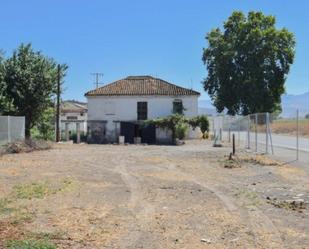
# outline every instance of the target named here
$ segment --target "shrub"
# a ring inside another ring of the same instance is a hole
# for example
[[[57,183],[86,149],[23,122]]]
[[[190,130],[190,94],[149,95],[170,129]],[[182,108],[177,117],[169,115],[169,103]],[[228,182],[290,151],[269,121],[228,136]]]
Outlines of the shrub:
[[[194,128],[199,127],[203,135],[203,138],[207,137],[206,136],[206,132],[210,131],[209,130],[209,123],[208,119],[206,115],[199,115],[201,116],[194,117],[188,120],[188,122],[193,129],[196,129]]]
[[[145,121],[145,125],[155,125],[155,126],[163,129],[167,129],[172,131],[172,140],[175,145],[176,133],[176,127],[177,125],[185,122],[185,118],[183,115],[179,114],[174,114],[166,117],[150,120]]]
[[[77,141],[77,134],[74,130],[73,132],[71,132],[70,136],[70,140],[73,140],[74,143],[78,142]],[[87,136],[84,132],[80,132],[80,141],[83,142],[87,142]]]
[[[188,130],[188,125],[184,122],[180,122],[182,123],[177,123],[175,126],[175,137],[181,140],[185,138],[187,134]]]

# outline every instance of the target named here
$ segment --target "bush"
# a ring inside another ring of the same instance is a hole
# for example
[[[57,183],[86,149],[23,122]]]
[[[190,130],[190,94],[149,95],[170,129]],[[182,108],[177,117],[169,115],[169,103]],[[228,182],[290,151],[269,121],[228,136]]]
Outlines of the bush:
[[[50,140],[51,141],[55,139],[55,111],[53,107],[49,107],[42,113],[36,124],[31,130],[31,136],[36,139]]]
[[[181,140],[185,138],[187,134],[188,130],[188,125],[184,122],[180,122],[182,123],[177,123],[175,126],[175,137]]]
[[[77,141],[77,134],[75,131],[71,133],[70,136],[70,140],[73,140],[74,143],[78,142]],[[80,132],[80,141],[83,142],[87,142],[87,136],[84,132]]]
[[[210,131],[209,130],[209,123],[208,119],[206,115],[199,115],[201,116],[194,117],[188,120],[188,122],[193,129],[196,129],[194,128],[199,127],[203,135],[203,138],[206,138],[206,132]]]
[[[306,114],[305,117],[305,119],[309,119],[309,114]]]

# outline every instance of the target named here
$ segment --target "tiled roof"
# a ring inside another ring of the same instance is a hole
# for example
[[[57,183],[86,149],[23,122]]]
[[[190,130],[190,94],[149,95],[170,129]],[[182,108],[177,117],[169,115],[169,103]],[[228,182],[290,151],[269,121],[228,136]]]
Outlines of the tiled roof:
[[[161,79],[150,76],[129,76],[129,77],[122,79],[106,85],[102,87],[90,91],[85,94],[85,96],[112,96],[135,95],[160,95],[171,96],[194,95],[200,95],[200,93],[196,91],[178,86],[170,83]]]
[[[87,104],[85,103],[73,100],[62,101],[60,108],[61,108],[61,112],[86,112],[87,110]]]

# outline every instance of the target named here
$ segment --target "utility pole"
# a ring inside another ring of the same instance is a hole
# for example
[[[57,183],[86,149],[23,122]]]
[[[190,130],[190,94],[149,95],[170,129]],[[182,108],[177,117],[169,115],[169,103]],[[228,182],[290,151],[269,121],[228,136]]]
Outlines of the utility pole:
[[[104,74],[102,73],[93,73],[91,74],[95,76],[95,82],[94,83],[96,87],[96,90],[98,88],[100,84],[104,84],[102,83],[100,83],[99,78],[104,76]]]
[[[60,140],[60,131],[59,127],[60,117],[60,91],[61,73],[61,69],[60,64],[58,64],[57,81],[57,95],[56,112],[56,142],[59,142]]]

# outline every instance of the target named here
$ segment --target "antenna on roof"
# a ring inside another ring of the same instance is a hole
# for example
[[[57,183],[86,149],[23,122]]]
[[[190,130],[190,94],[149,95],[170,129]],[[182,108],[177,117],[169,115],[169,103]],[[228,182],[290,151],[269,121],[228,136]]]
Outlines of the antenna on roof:
[[[94,84],[96,85],[96,89],[100,86],[98,85],[102,85],[104,84],[99,82],[99,78],[104,76],[104,74],[102,73],[92,73],[90,74],[95,76],[95,80]]]
[[[193,90],[193,82],[192,78],[190,78],[191,84],[191,90]]]

